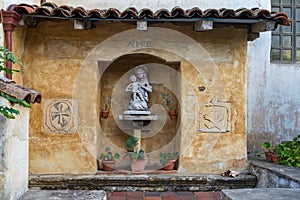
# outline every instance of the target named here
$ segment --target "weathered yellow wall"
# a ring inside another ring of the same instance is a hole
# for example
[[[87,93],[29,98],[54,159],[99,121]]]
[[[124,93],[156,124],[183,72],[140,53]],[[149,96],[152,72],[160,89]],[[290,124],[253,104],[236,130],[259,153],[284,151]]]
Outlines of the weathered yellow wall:
[[[115,151],[121,151],[124,147],[122,143],[122,138],[126,139],[126,135],[120,136],[113,131],[118,129],[111,116],[107,121],[101,121],[98,114],[101,103],[101,88],[104,92],[105,84],[100,83],[101,68],[97,62],[102,61],[112,62],[120,56],[130,53],[145,53],[161,58],[170,63],[175,62],[180,63],[179,70],[182,80],[173,79],[170,75],[166,76],[170,83],[174,85],[178,84],[175,90],[180,94],[181,101],[180,112],[180,127],[173,121],[169,121],[168,129],[172,131],[169,138],[156,135],[155,141],[150,138],[142,141],[144,147],[151,151],[162,146],[170,137],[174,137],[173,149],[180,148],[181,157],[179,163],[179,172],[212,173],[220,173],[227,169],[243,169],[246,165],[246,117],[245,98],[246,76],[245,68],[247,32],[243,29],[225,28],[217,28],[212,31],[202,32],[194,32],[191,24],[176,25],[169,23],[152,25],[155,27],[163,27],[168,29],[151,28],[146,32],[135,30],[136,25],[123,23],[98,23],[97,28],[90,30],[73,30],[73,22],[42,22],[35,28],[28,28],[25,39],[25,46],[22,59],[27,67],[23,71],[24,86],[43,92],[44,102],[40,105],[36,105],[31,109],[30,118],[30,172],[36,174],[59,173],[95,173],[97,169],[96,158],[106,145],[112,146]],[[43,132],[43,116],[45,99],[72,99],[77,99],[79,115],[78,129],[75,134],[51,134]],[[204,103],[212,100],[231,103],[231,131],[224,133],[199,133],[199,107]],[[133,41],[151,41],[148,46],[133,46],[129,44]],[[148,157],[149,161],[154,162],[157,157],[153,151]],[[149,71],[151,77],[159,76],[159,72]],[[205,85],[206,91],[200,92],[198,88]],[[147,57],[139,62],[148,62]],[[128,60],[128,63],[140,63]],[[176,128],[170,127],[173,122]],[[124,34],[116,35],[127,30]],[[155,89],[152,96],[155,97]]]

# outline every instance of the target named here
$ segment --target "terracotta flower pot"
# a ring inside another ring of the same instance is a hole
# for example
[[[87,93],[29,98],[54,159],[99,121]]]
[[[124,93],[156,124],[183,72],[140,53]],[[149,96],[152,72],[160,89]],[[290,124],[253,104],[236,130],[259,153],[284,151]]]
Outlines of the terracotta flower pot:
[[[133,160],[131,160],[131,170],[134,172],[143,172],[145,169],[145,160],[143,159],[139,159],[135,161]]]
[[[272,162],[272,157],[273,153],[271,152],[265,152],[266,161],[271,162]]]
[[[280,158],[278,155],[274,154],[272,156],[272,160],[274,164],[279,164]]]
[[[103,160],[101,161],[102,165],[102,169],[105,171],[113,171],[115,169],[115,165],[116,161],[114,160]]]
[[[170,119],[172,120],[177,118],[176,110],[170,110],[169,113]]]
[[[107,110],[101,110],[101,117],[105,119],[108,117],[109,113],[109,111]]]
[[[163,167],[162,169],[165,170],[173,170],[175,165],[176,160],[169,160]]]

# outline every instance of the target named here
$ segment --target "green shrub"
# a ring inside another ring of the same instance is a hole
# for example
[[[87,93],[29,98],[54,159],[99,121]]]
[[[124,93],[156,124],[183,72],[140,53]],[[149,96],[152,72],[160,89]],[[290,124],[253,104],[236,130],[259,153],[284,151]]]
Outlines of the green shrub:
[[[23,67],[23,63],[9,51],[5,48],[2,46],[0,46],[0,72],[3,71],[7,73],[7,74],[11,74],[14,72],[20,72],[20,70],[18,70],[7,68],[5,67],[6,63],[6,62],[10,62],[14,64],[18,62],[20,66]],[[15,115],[19,115],[20,113],[19,111],[11,107],[4,106],[0,105],[0,114],[4,115],[7,118],[11,119],[15,119]],[[28,108],[30,108],[30,104],[28,103],[24,100],[18,99],[2,92],[0,92],[0,96],[3,97],[8,100],[13,104],[16,103]]]
[[[285,141],[275,146],[275,151],[279,154],[280,158],[280,163],[288,166],[299,167],[300,169],[300,135],[299,135],[295,137],[294,137],[292,141]]]

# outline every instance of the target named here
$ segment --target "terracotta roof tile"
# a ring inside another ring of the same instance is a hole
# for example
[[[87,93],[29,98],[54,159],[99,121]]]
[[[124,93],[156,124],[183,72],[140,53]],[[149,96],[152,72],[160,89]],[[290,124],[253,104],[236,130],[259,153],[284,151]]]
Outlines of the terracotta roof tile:
[[[152,19],[150,18],[155,18],[155,14],[154,13],[151,9],[147,8],[142,8],[144,9],[141,9],[138,13],[139,18],[148,18]]]
[[[55,3],[47,2],[39,6],[24,4],[20,4],[15,7],[16,12],[22,15],[31,15],[49,17],[78,18],[95,18],[100,20],[103,19],[172,19],[208,18],[215,18],[242,19],[263,19],[274,20],[277,24],[286,25],[290,24],[288,17],[285,13],[279,12],[271,12],[265,9],[253,8],[251,9],[243,8],[235,10],[223,8],[219,9],[208,9],[204,11],[197,7],[190,9],[185,10],[180,7],[175,7],[170,11],[166,9],[161,9],[154,11],[148,8],[144,8],[138,11],[136,8],[129,7],[123,11],[121,11],[115,8],[110,8],[106,10],[96,9],[88,10],[82,7],[78,7],[74,8],[66,5],[58,6]]]
[[[203,13],[201,9],[197,7],[193,7],[195,8],[189,9],[186,11],[186,15],[191,18],[193,18],[202,17],[203,15]]]
[[[13,81],[4,77],[0,76],[0,91],[8,95],[22,100],[26,100],[29,103],[40,103],[42,98],[42,94],[34,90],[29,89],[17,84]]]

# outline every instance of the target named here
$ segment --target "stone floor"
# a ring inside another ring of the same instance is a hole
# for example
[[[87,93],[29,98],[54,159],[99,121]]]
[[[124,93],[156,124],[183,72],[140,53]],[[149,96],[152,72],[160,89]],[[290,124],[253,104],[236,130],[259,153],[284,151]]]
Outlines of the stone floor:
[[[256,188],[254,189],[234,189],[232,190],[228,189],[222,190],[222,199],[225,200],[299,200],[300,193],[300,189],[282,188]]]
[[[22,196],[19,200],[221,200],[220,192],[106,192],[106,193],[102,190],[30,190]]]
[[[111,193],[107,193],[107,199],[110,200],[219,200],[221,199],[220,194],[220,192],[115,192]]]

